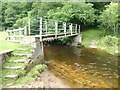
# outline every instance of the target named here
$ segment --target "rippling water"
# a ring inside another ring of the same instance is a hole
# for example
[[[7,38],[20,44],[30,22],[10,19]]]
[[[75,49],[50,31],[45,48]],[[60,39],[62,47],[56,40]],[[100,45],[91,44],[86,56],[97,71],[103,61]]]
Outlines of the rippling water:
[[[45,48],[45,59],[50,62],[49,67],[51,70],[52,71],[61,78],[67,83],[71,85],[72,87],[79,88],[83,88],[88,87],[88,88],[92,87],[103,88],[117,88],[118,86],[118,61],[117,56],[114,56],[105,52],[105,51],[95,49],[87,48],[69,47],[61,45],[49,45],[51,46],[46,45]]]

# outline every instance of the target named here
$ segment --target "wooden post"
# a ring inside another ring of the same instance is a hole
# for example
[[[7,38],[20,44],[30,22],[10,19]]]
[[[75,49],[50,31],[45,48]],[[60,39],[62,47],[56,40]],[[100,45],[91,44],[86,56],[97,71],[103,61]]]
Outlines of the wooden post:
[[[71,36],[72,34],[72,22],[70,26]]]
[[[80,33],[80,24],[79,27],[78,33]]]
[[[46,36],[47,34],[47,19],[45,24]]]
[[[55,38],[57,38],[58,30],[58,23],[59,22],[55,21]]]
[[[39,31],[40,37],[40,41],[42,41],[42,17],[40,17],[40,24],[39,28],[40,26]]]
[[[75,31],[77,35],[77,23],[76,25],[76,31]]]
[[[26,37],[27,33],[27,27],[25,25],[24,30],[24,34]]]
[[[29,37],[30,35],[30,18],[28,18],[28,25]]]
[[[64,32],[66,38],[66,22],[64,22]]]

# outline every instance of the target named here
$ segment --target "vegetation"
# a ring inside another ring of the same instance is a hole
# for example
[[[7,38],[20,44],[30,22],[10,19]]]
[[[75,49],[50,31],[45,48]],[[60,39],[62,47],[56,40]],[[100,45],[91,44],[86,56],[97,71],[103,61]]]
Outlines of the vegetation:
[[[83,39],[82,44],[86,46],[86,48],[87,46],[88,48],[94,39],[97,43],[96,46],[97,44],[97,48],[102,49],[112,54],[117,54],[118,52],[118,38],[115,36],[110,35],[106,35],[106,34],[103,29],[88,29],[88,30],[81,32],[83,36]]]
[[[118,34],[118,3],[109,3],[111,4],[107,5],[105,11],[104,9],[102,13],[99,17],[99,21],[102,23],[100,23],[101,27],[102,27],[107,30],[109,30],[109,32],[113,32],[115,35]]]
[[[29,17],[32,18],[44,17],[45,18],[52,19],[69,22],[80,24],[83,32],[83,36],[84,40],[83,44],[87,46],[89,46],[90,42],[93,39],[93,40],[96,39],[99,44],[97,45],[103,49],[102,45],[103,46],[108,47],[112,49],[113,47],[113,50],[109,52],[116,51],[114,47],[114,44],[116,44],[115,47],[117,47],[117,43],[116,42],[113,44],[107,44],[105,43],[109,41],[110,40],[114,41],[113,40],[117,41],[118,40],[114,38],[118,38],[117,33],[118,35],[118,3],[112,2],[111,3],[109,2],[98,3],[94,2],[90,3],[91,2],[87,3],[82,2],[78,3],[74,3],[56,2],[51,3],[49,2],[27,2],[21,3],[16,2],[12,3],[2,3],[2,7],[0,8],[2,11],[2,31],[6,30],[8,27],[9,29],[14,28],[23,27],[24,25],[28,23],[28,19]],[[5,44],[7,49],[11,48],[17,48],[18,45],[12,43],[7,46],[8,42],[4,41],[1,41],[0,43],[4,43],[4,45],[3,44],[0,44],[1,45],[3,45],[0,51],[5,49],[4,48],[4,47]],[[67,42],[72,42],[72,40],[65,38],[60,40],[64,43],[70,44]],[[31,23],[33,23],[37,25],[39,22],[40,21],[32,20]],[[93,25],[96,29],[96,30],[84,29],[87,28],[92,27]],[[35,29],[37,30],[38,28],[34,26],[31,26],[31,29]],[[99,25],[102,29],[103,30],[97,29]],[[101,34],[98,36],[97,32]],[[107,49],[108,52],[111,49]],[[89,37],[89,36],[92,38],[87,38]],[[103,35],[104,33],[104,36],[100,36]],[[33,31],[32,31],[30,32],[35,32]],[[12,44],[13,46],[13,47],[11,46]],[[91,36],[90,34],[91,32]],[[107,39],[108,41],[106,41]]]

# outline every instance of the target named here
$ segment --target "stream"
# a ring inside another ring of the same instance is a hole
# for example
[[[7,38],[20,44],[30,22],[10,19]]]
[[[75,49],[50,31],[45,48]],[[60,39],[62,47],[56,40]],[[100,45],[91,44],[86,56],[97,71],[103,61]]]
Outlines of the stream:
[[[44,54],[45,52],[45,60],[50,63],[48,65],[49,70],[55,74],[58,77],[73,88],[117,88],[118,86],[118,57],[110,54],[102,50],[95,49],[89,48],[84,48],[68,46],[56,44],[51,43],[53,44],[47,45],[45,45],[44,50],[45,48]]]

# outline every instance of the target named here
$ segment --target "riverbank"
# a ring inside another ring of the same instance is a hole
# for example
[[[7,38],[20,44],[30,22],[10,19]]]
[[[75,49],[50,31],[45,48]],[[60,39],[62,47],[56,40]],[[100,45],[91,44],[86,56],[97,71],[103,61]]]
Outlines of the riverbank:
[[[30,82],[26,84],[16,85],[12,85],[7,88],[71,88],[66,84],[62,81],[62,80],[57,77],[51,72],[49,70],[45,70],[41,75],[43,75],[41,77],[37,77],[35,80]]]
[[[93,29],[88,29],[84,31],[81,32],[82,36],[83,36],[82,40],[82,44],[86,47],[97,48],[97,49],[101,49],[108,52],[109,53],[115,55],[119,53],[118,50],[118,44],[119,46],[118,41],[118,37],[109,33],[104,31],[104,30],[97,28]]]

